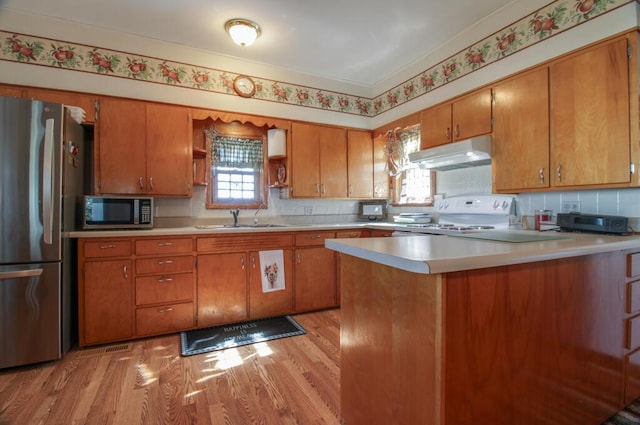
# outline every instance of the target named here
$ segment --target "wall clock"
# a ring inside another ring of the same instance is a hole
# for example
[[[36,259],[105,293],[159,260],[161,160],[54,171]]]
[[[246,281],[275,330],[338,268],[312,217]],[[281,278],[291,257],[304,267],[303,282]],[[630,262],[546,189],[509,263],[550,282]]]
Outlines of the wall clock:
[[[252,97],[255,93],[256,89],[253,79],[245,75],[238,75],[233,81],[233,87],[235,91],[239,96],[246,97]]]

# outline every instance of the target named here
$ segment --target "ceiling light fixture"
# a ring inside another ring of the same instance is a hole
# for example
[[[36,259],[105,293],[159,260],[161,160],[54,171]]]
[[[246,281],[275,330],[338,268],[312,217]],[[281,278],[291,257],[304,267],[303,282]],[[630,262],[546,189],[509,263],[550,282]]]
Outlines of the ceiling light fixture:
[[[249,46],[257,39],[261,32],[259,25],[251,21],[244,19],[237,18],[229,20],[225,24],[225,29],[229,34],[235,43],[241,46]]]

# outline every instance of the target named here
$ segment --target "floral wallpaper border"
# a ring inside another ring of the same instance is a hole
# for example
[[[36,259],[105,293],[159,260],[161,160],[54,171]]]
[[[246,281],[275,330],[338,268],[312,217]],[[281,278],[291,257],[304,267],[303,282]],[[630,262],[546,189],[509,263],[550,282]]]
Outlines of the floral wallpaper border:
[[[638,0],[557,0],[461,51],[404,82],[372,99],[343,93],[252,76],[256,83],[255,99],[351,114],[373,117],[434,90],[479,69],[601,15]],[[238,74],[222,70],[93,46],[0,30],[0,60],[90,73],[231,95],[236,95],[233,89],[233,80]]]

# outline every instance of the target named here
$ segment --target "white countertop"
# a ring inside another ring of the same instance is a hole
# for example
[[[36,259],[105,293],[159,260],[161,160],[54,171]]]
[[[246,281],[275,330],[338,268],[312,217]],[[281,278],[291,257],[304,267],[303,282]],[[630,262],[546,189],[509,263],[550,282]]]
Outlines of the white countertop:
[[[195,226],[191,226],[168,228],[158,228],[138,230],[133,229],[111,230],[92,230],[68,232],[64,236],[72,238],[94,238],[117,237],[163,236],[186,236],[215,234],[217,235],[268,232],[309,231],[349,229],[361,228],[370,226],[370,223],[364,222],[350,222],[352,223],[328,224],[299,224],[275,225],[272,227],[253,227],[249,225],[245,227],[225,227],[225,225],[211,225],[204,228],[198,228]],[[394,229],[393,225],[387,224],[373,225],[377,228]]]
[[[393,267],[416,273],[433,274],[515,264],[564,258],[619,250],[640,248],[640,235],[625,236],[569,233],[554,233],[554,236],[560,236],[564,239],[535,242],[508,243],[448,236],[426,235],[387,238],[339,239],[325,240],[325,246],[339,252]],[[523,230],[509,230],[508,232],[523,234],[539,234],[539,232]]]

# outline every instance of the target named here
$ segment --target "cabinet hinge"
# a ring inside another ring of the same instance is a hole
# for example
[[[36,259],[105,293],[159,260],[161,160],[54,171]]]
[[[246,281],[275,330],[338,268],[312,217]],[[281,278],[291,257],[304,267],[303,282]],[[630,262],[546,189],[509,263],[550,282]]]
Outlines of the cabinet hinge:
[[[94,103],[95,112],[94,113],[94,118],[97,122],[99,113],[100,108],[100,104],[98,100],[95,100]]]
[[[630,163],[630,174],[634,174],[635,172],[635,165],[634,163]]]

